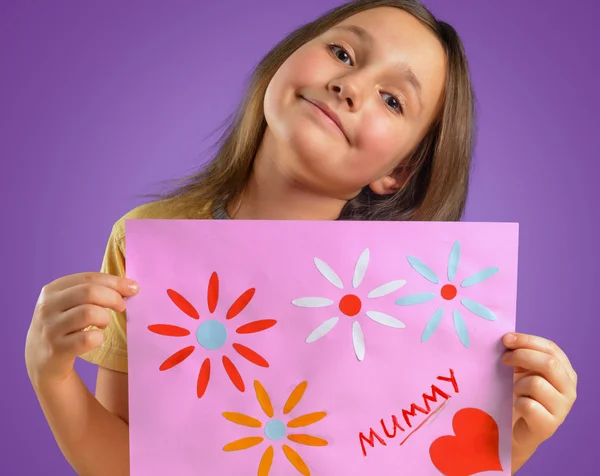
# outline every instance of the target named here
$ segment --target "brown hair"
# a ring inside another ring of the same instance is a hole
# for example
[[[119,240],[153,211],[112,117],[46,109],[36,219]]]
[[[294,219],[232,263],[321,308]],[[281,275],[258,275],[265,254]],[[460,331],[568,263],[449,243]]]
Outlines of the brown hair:
[[[416,149],[401,163],[412,171],[404,187],[393,195],[379,196],[366,187],[345,205],[339,216],[339,220],[392,220],[457,221],[462,217],[465,207],[475,132],[474,98],[464,46],[454,28],[445,22],[439,21],[417,0],[355,0],[335,8],[313,21],[298,28],[277,44],[259,63],[252,75],[243,100],[217,144],[215,157],[197,173],[184,179],[184,183],[161,197],[172,201],[173,206],[197,210],[196,217],[209,218],[216,202],[224,206],[245,188],[251,173],[254,159],[267,126],[264,115],[263,102],[268,85],[279,68],[297,49],[345,19],[362,11],[378,7],[395,7],[403,10],[417,18],[435,34],[444,48],[447,56],[447,74],[441,111]]]

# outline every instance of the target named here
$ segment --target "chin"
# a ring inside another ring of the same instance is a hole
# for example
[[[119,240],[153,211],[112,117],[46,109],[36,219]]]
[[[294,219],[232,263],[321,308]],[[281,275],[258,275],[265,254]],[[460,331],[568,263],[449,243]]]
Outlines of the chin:
[[[346,200],[354,196],[356,187],[344,172],[348,172],[344,156],[335,154],[331,147],[324,146],[306,141],[299,141],[295,148],[295,154],[290,154],[288,168],[290,174],[296,182],[300,183],[312,190],[327,197]]]
[[[322,133],[309,125],[299,125],[290,132],[286,139],[287,145],[291,153],[290,155],[295,156],[296,160],[310,168],[324,172],[329,170],[334,171],[339,167],[343,165],[343,157],[347,154],[347,150],[336,143],[337,141],[329,135]]]
[[[265,109],[265,117],[268,127],[270,136],[268,140],[272,146],[272,150],[276,152],[279,167],[294,181],[305,186],[337,197],[341,192],[331,188],[339,188],[340,182],[344,182],[341,173],[344,169],[344,164],[349,154],[349,145],[334,133],[316,124],[305,116],[305,111],[297,108],[306,106],[301,102],[307,101],[299,96],[295,96],[291,105],[288,101],[284,111],[278,110],[267,103]]]

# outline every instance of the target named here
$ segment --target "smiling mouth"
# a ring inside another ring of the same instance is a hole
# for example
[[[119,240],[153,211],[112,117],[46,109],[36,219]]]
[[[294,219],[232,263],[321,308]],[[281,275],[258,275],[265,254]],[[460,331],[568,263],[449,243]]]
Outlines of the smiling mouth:
[[[307,101],[316,114],[320,117],[331,127],[335,128],[335,129],[349,144],[349,140],[345,133],[336,120],[329,115],[328,112],[323,109],[318,105],[311,101],[303,97],[301,98]]]

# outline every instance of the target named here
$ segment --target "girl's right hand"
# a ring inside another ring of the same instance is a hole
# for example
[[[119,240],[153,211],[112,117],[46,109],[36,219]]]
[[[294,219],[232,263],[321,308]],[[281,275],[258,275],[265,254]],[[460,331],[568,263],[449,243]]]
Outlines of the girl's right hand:
[[[97,329],[84,330],[91,326],[102,330],[110,323],[110,315],[107,308],[120,312],[125,310],[125,297],[132,296],[138,292],[138,285],[133,280],[102,273],[90,272],[71,275],[60,278],[43,287],[37,302],[26,340],[25,357],[28,374],[34,386],[48,382],[60,382],[65,380],[73,370],[75,358],[100,346],[103,340],[103,333]]]

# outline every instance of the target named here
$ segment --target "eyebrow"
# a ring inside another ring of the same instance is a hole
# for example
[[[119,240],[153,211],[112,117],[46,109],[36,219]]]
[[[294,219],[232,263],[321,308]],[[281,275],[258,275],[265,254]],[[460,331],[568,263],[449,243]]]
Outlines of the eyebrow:
[[[422,90],[422,86],[419,80],[408,64],[402,62],[397,64],[397,69],[399,69],[408,83],[412,86],[420,103],[421,99],[420,94]],[[357,25],[338,25],[333,28],[334,29],[342,30],[351,33],[370,46],[374,43],[374,37],[365,29]]]
[[[397,66],[401,71],[408,83],[412,85],[416,92],[418,96],[422,89],[421,83],[413,71],[408,64],[401,62]]]

